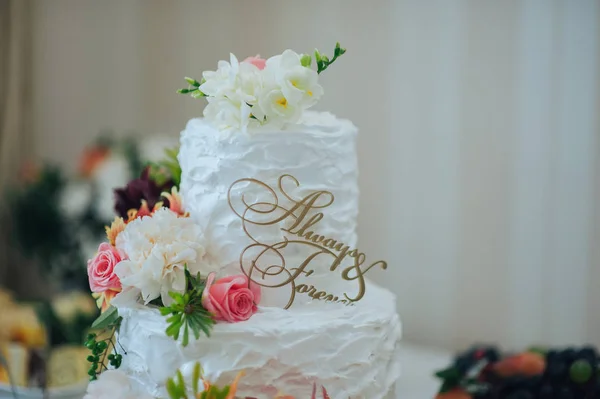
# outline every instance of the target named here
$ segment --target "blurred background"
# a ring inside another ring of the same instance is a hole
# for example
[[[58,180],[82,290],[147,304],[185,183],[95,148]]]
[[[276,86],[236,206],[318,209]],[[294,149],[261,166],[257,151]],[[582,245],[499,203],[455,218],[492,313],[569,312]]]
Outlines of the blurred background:
[[[511,349],[534,344],[600,344],[600,0],[451,1],[365,0],[281,2],[267,1],[176,1],[0,0],[0,182],[3,192],[2,211],[14,217],[3,225],[4,244],[0,266],[0,283],[23,299],[42,298],[65,284],[51,284],[38,265],[45,259],[33,259],[13,242],[16,225],[46,199],[32,194],[25,203],[23,183],[58,170],[63,186],[77,192],[69,182],[86,183],[91,191],[121,184],[135,171],[135,162],[151,158],[176,140],[188,119],[202,115],[203,102],[177,95],[174,90],[185,85],[183,76],[197,76],[234,52],[239,58],[259,54],[265,58],[289,48],[308,53],[315,47],[329,54],[337,40],[349,51],[321,80],[326,95],[316,107],[352,120],[359,127],[360,203],[359,233],[361,248],[372,257],[388,259],[389,269],[371,276],[396,293],[406,341],[454,350],[475,342],[498,342]],[[90,223],[102,221],[101,212],[86,204],[78,217]],[[103,173],[115,180],[99,178],[96,168],[109,158]],[[73,195],[82,203],[85,189]]]

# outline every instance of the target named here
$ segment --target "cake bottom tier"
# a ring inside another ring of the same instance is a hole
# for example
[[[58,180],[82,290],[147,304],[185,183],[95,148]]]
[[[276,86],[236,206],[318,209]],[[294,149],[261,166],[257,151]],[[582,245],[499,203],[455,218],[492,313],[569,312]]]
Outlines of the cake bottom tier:
[[[399,349],[401,326],[395,307],[395,296],[388,291],[369,282],[366,297],[352,306],[316,301],[284,310],[279,308],[263,307],[248,321],[233,324],[221,323],[216,325],[210,338],[204,336],[185,347],[165,335],[166,322],[156,309],[143,308],[118,310],[123,319],[118,339],[121,349],[124,353],[121,369],[144,386],[151,395],[160,398],[166,397],[165,382],[178,369],[189,376],[195,362],[201,362],[207,380],[218,385],[229,384],[240,371],[246,372],[238,386],[238,396],[271,399],[280,392],[301,399],[310,399],[313,385],[324,386],[332,399],[383,399],[394,398],[394,385],[400,374]]]

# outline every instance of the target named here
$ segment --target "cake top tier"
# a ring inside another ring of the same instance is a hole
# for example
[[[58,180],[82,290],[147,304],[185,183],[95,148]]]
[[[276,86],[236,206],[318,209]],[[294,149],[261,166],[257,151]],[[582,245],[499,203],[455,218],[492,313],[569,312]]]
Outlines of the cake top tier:
[[[190,95],[195,98],[206,97],[209,104],[204,108],[204,117],[216,128],[222,131],[242,132],[262,130],[279,130],[289,124],[295,124],[301,119],[304,111],[316,104],[324,93],[322,86],[318,83],[320,73],[327,69],[334,61],[346,51],[337,43],[331,60],[316,49],[314,55],[316,70],[312,68],[313,56],[306,54],[299,54],[291,50],[285,50],[282,54],[274,56],[266,60],[259,57],[250,57],[241,62],[231,53],[229,62],[219,61],[217,70],[203,72],[201,81],[191,78],[184,78],[190,86],[177,92]]]
[[[306,222],[318,213],[325,213],[322,219],[308,229],[355,249],[357,240],[356,231],[358,208],[358,194],[356,147],[357,128],[349,121],[337,119],[332,114],[306,111],[299,122],[276,132],[265,132],[228,134],[217,130],[205,119],[192,119],[182,133],[179,160],[182,170],[181,191],[186,209],[202,230],[215,263],[227,274],[240,273],[240,257],[246,247],[253,244],[282,245],[286,238],[292,241],[279,252],[284,256],[288,268],[298,267],[315,252],[315,247],[292,243],[300,237],[284,230],[296,219]],[[334,273],[329,270],[333,258],[321,255],[309,263],[312,274],[308,282],[342,297],[344,289],[331,286],[344,283],[339,276],[341,268]],[[261,305],[284,306],[290,297],[290,286],[276,289],[264,289]],[[322,193],[313,208],[301,206],[308,211],[302,219],[300,207],[287,217],[281,217],[283,208],[294,209],[294,201],[300,202],[313,193]],[[276,285],[283,280],[267,281],[255,274],[256,280],[265,285]],[[326,208],[316,207],[324,204],[331,197],[331,202]],[[270,208],[266,204],[276,202],[278,206]],[[244,263],[252,259],[247,252]],[[354,292],[355,284],[347,284]],[[307,295],[300,299],[311,300]],[[275,276],[280,280],[285,274]]]

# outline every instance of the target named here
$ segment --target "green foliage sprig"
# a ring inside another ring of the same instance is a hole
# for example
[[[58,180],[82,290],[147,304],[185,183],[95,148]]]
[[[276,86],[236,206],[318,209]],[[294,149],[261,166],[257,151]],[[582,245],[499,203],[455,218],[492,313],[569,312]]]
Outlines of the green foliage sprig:
[[[197,340],[198,340],[202,331],[208,338],[215,323],[212,315],[202,305],[202,296],[205,286],[205,281],[201,280],[200,273],[193,277],[186,267],[185,273],[186,279],[187,291],[183,294],[176,292],[170,292],[169,295],[175,301],[169,306],[164,306],[159,309],[163,316],[168,316],[167,320],[168,326],[165,333],[177,340],[183,330],[182,346],[187,346],[189,342],[190,329]]]
[[[206,93],[205,95],[202,91],[200,91],[199,87],[203,82],[204,84],[204,80],[203,78],[201,82],[199,82],[195,79],[188,77],[184,77],[185,81],[189,84],[188,88],[185,88],[177,90],[177,93],[184,94],[188,94],[192,96],[194,98],[206,97]]]
[[[232,387],[228,385],[221,388],[213,385],[210,385],[207,390],[200,391],[199,386],[200,381],[203,379],[203,371],[200,364],[196,363],[194,367],[192,379],[192,392],[194,398],[203,399],[227,399],[228,395],[231,393]],[[167,380],[166,387],[170,399],[188,399],[186,384],[180,371],[177,371],[176,377]]]
[[[319,52],[316,48],[314,53],[315,59],[317,66],[317,73],[319,74],[326,70],[329,66],[335,62],[341,55],[345,54],[346,49],[341,47],[339,42],[337,42],[334,50],[334,54],[331,60],[325,55]]]
[[[161,161],[150,164],[150,175],[153,181],[155,181],[157,185],[161,186],[171,180],[177,188],[180,186],[182,171],[178,160],[179,148],[165,149],[165,158]]]
[[[96,333],[89,333],[84,344],[92,353],[86,358],[91,364],[88,374],[90,377],[90,381],[96,380],[98,375],[99,374],[108,369],[108,365],[118,369],[122,361],[122,355],[118,353],[112,353],[116,344],[115,335],[117,333],[123,318],[117,316],[117,318],[106,326],[104,332],[109,334],[108,338],[97,340],[98,336]],[[105,313],[109,312],[109,308]],[[104,319],[109,321],[109,318]]]

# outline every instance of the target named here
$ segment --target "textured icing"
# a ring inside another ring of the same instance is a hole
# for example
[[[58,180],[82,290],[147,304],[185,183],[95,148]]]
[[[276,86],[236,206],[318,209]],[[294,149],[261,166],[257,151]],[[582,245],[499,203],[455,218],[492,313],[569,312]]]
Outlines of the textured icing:
[[[301,399],[310,397],[313,380],[326,386],[332,399],[378,399],[394,397],[393,388],[400,373],[398,350],[401,328],[395,305],[395,295],[367,281],[366,297],[352,306],[322,301],[310,301],[309,295],[297,295],[293,306],[288,310],[281,309],[281,299],[289,297],[289,287],[264,289],[258,313],[246,322],[217,324],[210,338],[203,337],[184,348],[165,334],[166,323],[154,308],[118,309],[123,318],[119,336],[120,346],[127,352],[121,367],[138,380],[155,396],[164,397],[164,382],[178,368],[189,371],[193,363],[200,361],[209,379],[216,383],[229,383],[241,369],[247,372],[239,387],[239,395],[270,399],[280,391]],[[296,199],[312,191],[325,190],[332,192],[336,199],[324,212],[325,216],[314,229],[355,249],[358,206],[356,143],[356,129],[350,121],[338,119],[329,113],[306,112],[298,123],[278,132],[263,131],[246,134],[223,134],[201,119],[191,119],[182,133],[179,159],[182,169],[182,193],[186,208],[197,223],[202,227],[208,243],[207,250],[216,264],[222,265],[224,274],[239,273],[240,252],[251,242],[243,231],[241,221],[228,205],[228,191],[232,183],[241,178],[255,178],[275,188],[279,177],[284,174],[294,175],[302,186],[289,191]],[[314,273],[303,282],[341,297],[343,292],[355,292],[356,284],[340,279],[341,267],[331,273],[327,259],[315,258]],[[283,223],[256,230],[260,242],[280,241]],[[293,267],[304,260],[308,254],[300,247],[286,254],[286,267]],[[247,184],[240,187],[247,198],[262,199],[265,193],[257,185]]]
[[[182,169],[181,189],[185,206],[196,222],[200,224],[209,243],[209,252],[219,255],[214,261],[233,272],[239,272],[239,259],[241,251],[252,242],[243,231],[241,221],[231,210],[228,201],[228,190],[232,183],[241,178],[254,178],[276,188],[278,178],[285,173],[297,178],[301,186],[292,191],[298,197],[317,190],[328,190],[335,195],[335,202],[325,210],[325,217],[317,226],[319,233],[336,239],[352,247],[356,245],[356,223],[358,211],[357,162],[355,145],[357,129],[350,121],[338,119],[328,113],[306,112],[300,124],[288,125],[286,130],[278,132],[259,132],[252,134],[223,135],[202,119],[191,119],[182,133],[179,159]],[[281,225],[263,228],[256,237],[262,242],[272,242],[282,238]],[[256,185],[243,186],[245,196],[259,198],[266,193]],[[262,305],[281,305],[280,297],[266,290]],[[329,273],[327,263],[321,262],[311,280]],[[293,260],[303,261],[308,254],[299,249],[296,257],[286,259],[289,265]],[[338,284],[340,274],[323,279],[322,284]],[[298,301],[309,299],[299,297]]]
[[[232,324],[217,324],[210,338],[202,337],[185,348],[164,334],[166,323],[155,308],[125,309],[120,312],[124,319],[120,329],[119,342],[126,351],[121,368],[144,385],[156,397],[165,397],[164,381],[180,366],[185,374],[199,359],[209,380],[218,383],[229,383],[239,371],[245,370],[246,374],[239,386],[238,394],[264,399],[271,399],[279,390],[300,399],[309,398],[313,380],[325,386],[333,399],[383,399],[392,388],[400,373],[398,350],[401,327],[395,308],[395,297],[390,292],[370,283],[367,296],[353,307],[333,303],[323,306],[312,303],[294,307],[289,310],[262,307],[249,321]]]

